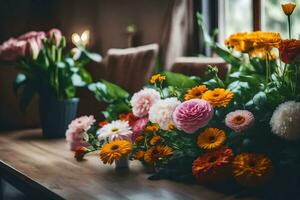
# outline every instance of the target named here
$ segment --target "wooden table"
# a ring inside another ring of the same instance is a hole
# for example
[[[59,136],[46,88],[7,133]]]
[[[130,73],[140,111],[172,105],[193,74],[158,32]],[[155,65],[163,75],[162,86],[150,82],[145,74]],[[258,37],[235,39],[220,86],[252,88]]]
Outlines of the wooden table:
[[[73,157],[73,152],[69,151],[66,143],[64,139],[54,140],[46,140],[41,137],[41,132],[39,129],[29,130],[1,133],[0,136],[0,176],[30,197],[30,199],[64,199],[77,200],[86,199],[90,200],[95,199],[108,200],[122,199],[145,200],[149,199],[166,200],[180,199],[188,200],[195,199],[212,200],[219,199],[228,200],[235,199],[234,196],[227,196],[208,189],[202,186],[194,184],[184,184],[165,180],[155,181],[146,180],[149,175],[143,171],[145,170],[139,162],[131,162],[129,170],[116,171],[113,165],[103,165],[96,154],[87,156],[86,160],[82,162],[77,162]]]

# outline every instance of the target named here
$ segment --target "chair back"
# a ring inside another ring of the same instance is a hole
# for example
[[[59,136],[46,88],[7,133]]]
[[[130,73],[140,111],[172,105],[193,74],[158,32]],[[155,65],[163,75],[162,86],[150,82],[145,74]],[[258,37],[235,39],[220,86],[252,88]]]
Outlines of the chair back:
[[[156,44],[147,45],[133,48],[121,49],[109,49],[105,58],[104,63],[106,71],[106,80],[110,81],[120,86],[130,92],[135,92],[141,89],[147,82],[154,68],[154,65],[157,57],[158,51],[159,46]]]
[[[183,74],[191,76],[198,76],[203,77],[209,65],[214,66],[218,68],[218,74],[221,79],[225,79],[226,76],[228,72],[229,68],[228,64],[221,58],[217,57],[207,58],[209,57],[180,57],[175,60],[175,61],[171,68],[171,71],[179,73],[183,73]]]

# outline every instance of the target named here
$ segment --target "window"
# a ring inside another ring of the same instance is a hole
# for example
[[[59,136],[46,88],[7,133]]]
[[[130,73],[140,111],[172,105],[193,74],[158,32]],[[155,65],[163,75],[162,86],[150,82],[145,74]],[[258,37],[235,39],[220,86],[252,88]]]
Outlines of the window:
[[[288,37],[287,26],[287,21],[286,17],[282,11],[281,7],[280,5],[282,1],[280,0],[264,0],[262,6],[263,6],[262,13],[262,30],[267,31],[271,31],[280,32],[282,37],[286,38]],[[292,31],[292,37],[295,38],[299,38],[300,30],[300,11],[299,7],[297,7],[296,8],[292,16],[291,15]],[[294,2],[299,6],[300,4],[300,0],[295,0]]]
[[[226,0],[224,1],[225,11],[225,24],[224,29],[225,37],[227,37],[232,34],[238,32],[247,32],[252,31],[252,20],[253,22],[252,15],[252,9],[251,11],[252,4],[252,0]]]

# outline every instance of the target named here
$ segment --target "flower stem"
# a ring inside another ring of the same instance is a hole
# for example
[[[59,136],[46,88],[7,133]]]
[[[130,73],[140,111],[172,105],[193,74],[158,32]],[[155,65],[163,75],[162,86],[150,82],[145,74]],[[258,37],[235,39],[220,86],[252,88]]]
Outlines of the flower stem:
[[[289,39],[291,39],[291,22],[290,15],[286,16],[288,17],[288,29],[289,35]]]

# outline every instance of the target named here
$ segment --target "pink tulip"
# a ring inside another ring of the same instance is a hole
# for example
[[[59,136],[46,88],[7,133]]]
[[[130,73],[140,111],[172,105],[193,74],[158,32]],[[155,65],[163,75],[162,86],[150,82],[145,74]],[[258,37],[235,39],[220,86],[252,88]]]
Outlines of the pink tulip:
[[[47,34],[47,36],[52,43],[56,46],[58,47],[60,45],[62,37],[62,34],[60,30],[55,28],[51,29]]]
[[[0,60],[7,61],[15,61],[20,57],[25,56],[26,46],[26,42],[24,41],[19,41],[13,38],[10,38],[9,40],[0,45]]]

